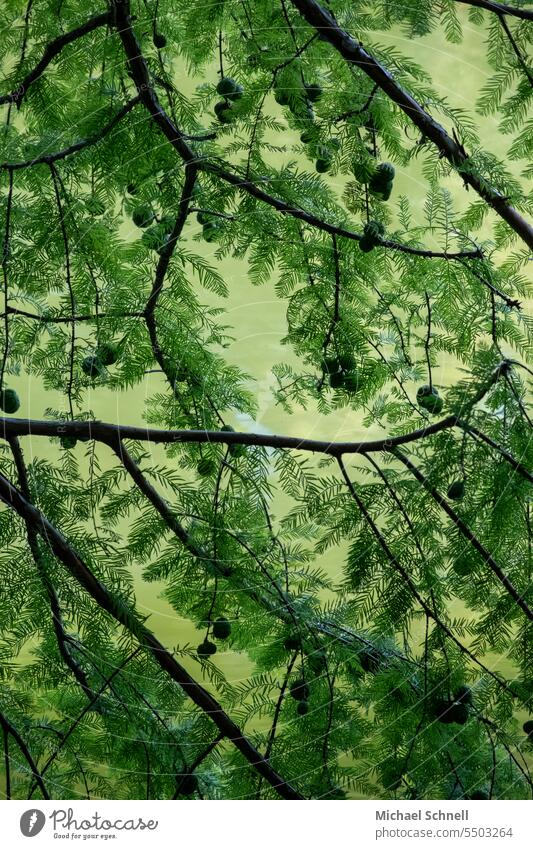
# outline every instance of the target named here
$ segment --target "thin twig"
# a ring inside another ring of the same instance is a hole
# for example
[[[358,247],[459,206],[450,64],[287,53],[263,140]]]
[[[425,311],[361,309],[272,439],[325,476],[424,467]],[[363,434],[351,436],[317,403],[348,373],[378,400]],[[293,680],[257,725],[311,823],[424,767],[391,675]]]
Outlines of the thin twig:
[[[530,84],[533,86],[533,76],[528,67],[527,62],[522,53],[518,45],[508,24],[507,23],[505,15],[503,13],[498,15],[500,23],[505,32],[518,61]]]
[[[71,277],[70,253],[68,236],[65,221],[64,211],[59,192],[59,179],[55,164],[51,163],[49,165],[51,173],[56,201],[58,209],[60,225],[64,248],[66,271],[66,282],[69,295],[71,310],[73,316],[75,312],[75,301]],[[74,377],[74,363],[76,326],[74,321],[72,321],[71,328],[71,336],[69,360],[69,375],[67,387],[67,393],[71,418],[74,418],[73,402],[72,396]]]

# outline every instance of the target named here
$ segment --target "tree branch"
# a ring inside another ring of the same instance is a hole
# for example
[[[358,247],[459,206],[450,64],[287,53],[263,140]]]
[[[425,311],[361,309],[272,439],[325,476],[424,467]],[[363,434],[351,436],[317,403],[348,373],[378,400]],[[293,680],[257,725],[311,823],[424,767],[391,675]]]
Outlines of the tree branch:
[[[176,790],[172,798],[175,801],[180,794],[183,786],[188,776],[194,773],[198,766],[205,760],[224,738],[224,735],[221,731],[195,759],[185,773],[183,772],[176,775]]]
[[[469,423],[462,420],[457,420],[457,426],[461,428],[476,438],[484,442],[499,454],[504,459],[528,482],[533,483],[533,476],[524,465],[514,458],[509,452],[487,435]]]
[[[115,667],[111,673],[104,681],[98,690],[93,693],[89,701],[84,707],[65,732],[61,732],[61,740],[59,744],[46,761],[40,774],[44,775],[51,765],[56,759],[60,752],[83,718],[96,703],[105,690],[110,686],[112,681],[121,671],[141,650],[141,645],[138,648],[122,661],[120,665]],[[31,798],[33,790],[31,788],[27,798]]]
[[[47,596],[51,612],[53,627],[60,655],[66,665],[70,670],[85,694],[89,700],[93,698],[94,692],[90,686],[85,672],[72,655],[68,647],[68,638],[63,623],[60,606],[56,591],[48,574],[40,552],[37,534],[33,526],[29,521],[25,521],[28,544],[36,567]],[[21,493],[28,503],[32,503],[29,483],[25,461],[18,439],[14,437],[8,441],[12,452],[18,477],[18,481]]]
[[[83,315],[61,316],[56,316],[40,315],[28,312],[24,310],[12,307],[8,307],[4,313],[0,314],[0,318],[4,318],[6,313],[10,315],[17,315],[47,324],[93,321],[97,322],[102,319],[107,318],[144,318],[144,312],[138,311],[115,313],[105,313],[97,315],[87,314]]]
[[[407,467],[413,476],[417,479],[453,522],[461,533],[489,566],[500,582],[524,613],[529,620],[533,622],[533,611],[516,588],[507,575],[471,530],[449,505],[445,499],[429,482],[416,466],[396,447],[388,450]]]
[[[450,640],[454,642],[461,652],[477,663],[475,655],[455,636],[451,630],[441,618],[426,602],[418,591],[416,585],[407,571],[390,548],[386,540],[358,494],[345,468],[342,457],[338,457],[338,462],[341,472],[349,491],[357,506],[392,566],[397,570],[414,597],[420,605],[426,616],[430,618]],[[508,686],[505,681],[485,668],[489,675],[502,687],[508,690]]]
[[[3,726],[3,738],[4,760],[5,782],[5,798],[9,801],[11,798],[11,771],[10,767],[9,744],[9,734],[7,728]]]
[[[75,299],[71,276],[71,266],[69,240],[65,220],[65,214],[59,191],[60,183],[59,176],[54,164],[50,162],[49,166],[52,177],[55,197],[58,209],[60,229],[62,235],[65,257],[65,265],[66,283],[69,295],[72,316],[75,310]],[[71,418],[74,418],[73,403],[72,397],[74,378],[74,364],[76,324],[72,320],[71,327],[71,334],[69,358],[69,374],[67,388],[67,393]]]
[[[361,454],[383,451],[389,448],[423,439],[457,425],[457,416],[451,415],[438,422],[405,434],[385,437],[379,440],[355,442],[336,442],[295,437],[254,433],[201,430],[161,430],[148,427],[126,426],[98,421],[56,421],[9,418],[0,417],[0,436],[4,438],[27,435],[52,437],[71,436],[92,439],[111,445],[124,439],[157,443],[211,443],[268,447],[276,449],[291,449],[325,454],[336,457],[342,454]]]
[[[175,375],[166,361],[158,339],[155,315],[156,306],[163,287],[166,273],[177,242],[180,237],[187,218],[192,191],[195,184],[198,168],[190,163],[185,166],[185,179],[179,204],[179,211],[171,235],[161,251],[155,274],[152,289],[144,310],[144,316],[154,356],[174,390],[175,384]]]
[[[405,521],[412,539],[423,564],[427,560],[425,555],[414,526],[408,513],[396,491],[389,481],[385,473],[373,458],[370,456],[365,459],[371,464],[378,474]],[[472,661],[475,664],[482,669],[484,673],[496,681],[498,685],[512,696],[513,692],[505,680],[491,670],[469,649],[461,643],[463,653],[467,655]],[[432,590],[431,595],[433,606],[436,607],[434,595]],[[454,638],[456,645],[459,645],[459,639]]]
[[[331,13],[314,0],[291,0],[307,23],[319,31],[325,40],[329,41],[347,62],[356,66],[372,79],[438,149],[442,157],[446,158],[459,173],[463,181],[474,189],[520,237],[528,247],[533,248],[533,226],[523,218],[501,193],[489,185],[483,178],[463,167],[469,158],[461,147],[446,131],[440,124],[433,119],[413,97],[398,84],[390,72],[370,54],[352,37],[340,27]]]
[[[4,388],[3,383],[10,345],[9,340],[9,321],[8,317],[9,305],[9,295],[8,264],[10,249],[9,243],[10,239],[10,225],[13,195],[13,172],[9,170],[9,184],[6,207],[5,229],[2,247],[2,256],[1,260],[3,283],[4,307],[4,343],[2,355],[2,360],[0,368],[0,391]]]
[[[499,289],[490,281],[486,279],[483,275],[479,273],[473,265],[467,265],[464,261],[459,260],[471,274],[477,278],[483,285],[487,287],[493,296],[497,296],[499,298],[510,308],[520,310],[521,308],[521,302],[517,299],[511,297],[507,295]]]
[[[283,799],[303,799],[301,795],[271,767],[209,692],[196,682],[157,639],[151,631],[142,624],[126,602],[115,597],[94,575],[82,559],[69,545],[64,537],[37,509],[27,502],[21,494],[4,476],[0,474],[0,498],[23,519],[29,521],[46,541],[58,559],[64,564],[71,575],[88,593],[100,607],[106,611],[150,652],[155,661],[165,673],[180,686],[189,698],[208,715],[219,729],[233,744],[256,771],[266,779]]]
[[[505,32],[514,53],[522,70],[526,76],[531,86],[533,86],[533,77],[528,67],[527,62],[523,55],[509,26],[504,15],[500,13],[499,17],[500,23]]]

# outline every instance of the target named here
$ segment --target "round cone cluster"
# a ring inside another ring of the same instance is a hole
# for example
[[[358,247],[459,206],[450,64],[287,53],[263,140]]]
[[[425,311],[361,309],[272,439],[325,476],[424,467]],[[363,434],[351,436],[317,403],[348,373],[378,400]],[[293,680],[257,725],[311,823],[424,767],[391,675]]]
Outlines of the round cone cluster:
[[[463,725],[468,721],[469,715],[469,708],[467,702],[456,699],[452,701],[446,700],[437,700],[435,707],[435,714],[438,721],[444,724],[458,724]]]
[[[119,346],[113,343],[102,342],[98,345],[94,354],[88,356],[83,359],[81,364],[81,368],[84,374],[94,380],[104,375],[105,367],[112,365],[116,362],[119,356]]]
[[[306,683],[304,679],[297,679],[290,685],[290,691],[291,697],[297,701],[306,701],[309,697],[310,692],[309,687]]]
[[[443,408],[443,401],[439,394],[438,390],[426,383],[417,390],[416,399],[419,406],[433,414],[439,414]]]
[[[215,654],[217,650],[216,645],[210,641],[206,639],[197,647],[197,653],[199,657],[206,658],[211,656]]]
[[[135,207],[132,213],[132,219],[135,225],[140,228],[144,228],[148,226],[153,220],[154,216],[152,209],[148,205],[144,205]]]
[[[226,98],[233,101],[240,99],[243,94],[243,87],[230,77],[224,77],[217,83],[217,93]]]
[[[103,365],[96,355],[90,355],[83,359],[81,366],[83,373],[92,379],[95,379],[102,376],[104,369]]]
[[[290,694],[293,699],[297,701],[296,711],[299,716],[302,716],[308,713],[309,709],[308,698],[309,700],[310,690],[304,679],[297,679],[290,685]]]
[[[323,359],[321,363],[323,374],[328,376],[330,387],[334,389],[342,389],[350,393],[357,392],[360,387],[359,377],[356,368],[356,361],[352,354],[346,354],[335,357],[327,357]]]
[[[465,493],[465,484],[463,480],[455,480],[449,487],[447,491],[447,497],[451,500],[459,500],[463,498]]]
[[[374,195],[385,201],[389,199],[392,192],[395,169],[390,163],[381,163],[376,169],[372,175],[369,182],[369,189]]]
[[[0,391],[0,409],[4,412],[11,414],[17,412],[20,406],[20,400],[18,394],[15,390],[7,388]]]
[[[364,225],[363,235],[359,241],[359,249],[364,252],[369,252],[375,248],[380,242],[385,232],[382,223],[375,221],[371,221]]]
[[[238,100],[243,96],[244,90],[241,85],[231,78],[227,77],[222,77],[218,83],[216,89],[217,93],[223,97],[224,99],[216,103],[214,107],[215,114],[220,123],[228,124],[234,119],[233,107],[233,103]]]

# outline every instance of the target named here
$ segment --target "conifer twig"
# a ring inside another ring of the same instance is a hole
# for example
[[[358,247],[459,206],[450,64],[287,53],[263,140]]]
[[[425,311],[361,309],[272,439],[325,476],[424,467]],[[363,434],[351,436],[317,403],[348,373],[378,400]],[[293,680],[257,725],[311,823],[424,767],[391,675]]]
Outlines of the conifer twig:
[[[520,18],[526,20],[533,20],[533,10],[530,10],[512,5],[496,2],[492,0],[454,0],[456,2],[486,10],[501,15],[508,15]]]
[[[0,105],[14,102],[19,109],[25,96],[30,87],[42,74],[46,68],[67,44],[71,43],[100,27],[107,25],[110,20],[108,12],[91,18],[83,24],[76,28],[55,38],[46,45],[42,57],[36,65],[17,86],[10,94],[0,95]]]
[[[412,474],[453,522],[463,536],[467,539],[483,560],[491,569],[499,581],[530,621],[533,621],[533,611],[501,567],[468,526],[449,505],[445,499],[420,471],[410,459],[397,448],[386,449],[408,468]]]

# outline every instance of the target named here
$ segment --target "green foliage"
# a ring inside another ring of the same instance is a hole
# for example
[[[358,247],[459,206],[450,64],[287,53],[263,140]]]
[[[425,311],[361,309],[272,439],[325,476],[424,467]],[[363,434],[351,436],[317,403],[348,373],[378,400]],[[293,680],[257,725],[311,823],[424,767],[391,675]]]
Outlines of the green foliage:
[[[533,323],[527,312],[531,250],[491,208],[495,191],[528,214],[532,145],[528,22],[508,20],[512,41],[499,17],[452,2],[333,0],[334,16],[466,150],[450,161],[383,89],[312,30],[291,4],[186,1],[130,4],[139,51],[129,64],[123,34],[103,25],[64,45],[36,79],[19,88],[52,41],[99,12],[88,3],[46,1],[31,8],[11,0],[0,11],[5,50],[2,115],[1,214],[3,289],[0,409],[16,414],[22,380],[31,378],[49,397],[38,426],[15,431],[5,419],[0,455],[1,473],[60,531],[65,546],[54,549],[34,512],[26,523],[4,488],[0,513],[0,712],[23,738],[53,798],[276,798],[278,793],[219,731],[215,718],[226,713],[274,769],[306,798],[526,798],[533,788],[520,748],[533,739],[533,702],[531,469],[533,465],[530,412]],[[223,302],[239,283],[227,262],[237,263],[287,309],[282,362],[271,362],[273,393],[293,441],[264,432],[240,445],[238,430],[258,431],[259,390],[247,365],[235,366],[226,352],[235,339]],[[408,54],[413,40],[432,33],[460,54],[466,24],[487,47],[492,72],[472,109],[459,109],[433,90],[430,74]],[[175,613],[176,632],[168,651],[222,706],[214,712],[191,700],[191,686],[180,687],[147,650],[146,582]],[[93,422],[105,392],[130,392],[145,402],[142,415],[80,434],[78,422]],[[8,734],[11,796],[24,799],[41,796],[14,737]],[[64,551],[80,559],[112,601],[105,610],[65,566]],[[508,153],[503,159],[485,149],[482,116],[497,115]],[[352,446],[340,455],[330,414],[341,409]],[[226,679],[224,656],[231,648],[251,673]],[[300,434],[290,415],[307,409],[311,428]],[[180,627],[199,630],[191,644]],[[157,371],[145,400],[146,375]],[[480,183],[481,197],[462,188]]]

